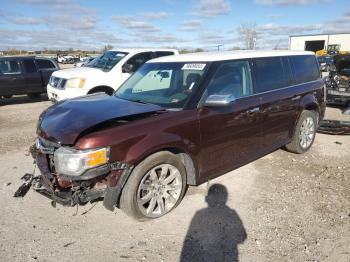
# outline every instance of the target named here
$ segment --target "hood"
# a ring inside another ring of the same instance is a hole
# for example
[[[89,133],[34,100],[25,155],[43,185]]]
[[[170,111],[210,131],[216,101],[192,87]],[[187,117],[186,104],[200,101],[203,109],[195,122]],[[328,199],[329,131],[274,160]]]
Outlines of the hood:
[[[100,75],[104,75],[107,74],[100,69],[87,67],[79,67],[77,68],[64,69],[56,71],[52,74],[52,75],[56,77],[67,79],[74,78],[88,78],[92,76],[96,77],[96,76]]]
[[[343,55],[338,55],[334,56],[334,64],[336,68],[337,73],[347,75],[349,75],[350,67],[350,54],[347,54]]]
[[[47,111],[43,113],[39,120],[38,133],[45,138],[55,142],[68,145],[73,145],[80,134],[84,131],[95,126],[103,123],[109,120],[155,112],[162,110],[164,109],[160,106],[149,104],[143,104],[120,99],[116,97],[100,93],[63,101],[56,104],[47,109]]]

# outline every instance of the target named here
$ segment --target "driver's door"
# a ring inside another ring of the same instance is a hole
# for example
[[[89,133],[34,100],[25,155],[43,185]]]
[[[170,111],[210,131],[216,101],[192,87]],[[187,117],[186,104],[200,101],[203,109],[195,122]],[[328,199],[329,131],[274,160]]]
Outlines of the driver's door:
[[[235,97],[234,101],[228,105],[219,107],[203,106],[199,109],[199,118],[201,138],[200,163],[201,182],[220,175],[244,164],[258,157],[262,151],[262,119],[260,109],[260,98],[252,93],[252,84],[250,72],[250,66],[248,61],[232,61],[222,63],[217,69],[204,94],[203,101],[211,95],[231,95]]]
[[[152,59],[152,52],[142,52],[144,53],[139,53],[133,56],[125,62],[123,66],[122,67],[122,75],[121,73],[122,79],[122,84],[126,80],[141,66],[146,62],[151,59]],[[131,67],[127,67],[126,65],[131,65]]]

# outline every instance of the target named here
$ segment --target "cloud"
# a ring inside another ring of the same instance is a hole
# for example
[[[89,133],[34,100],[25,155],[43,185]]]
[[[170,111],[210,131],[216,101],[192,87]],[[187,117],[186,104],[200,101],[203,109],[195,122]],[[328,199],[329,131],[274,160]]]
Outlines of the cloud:
[[[62,29],[66,29],[74,31],[79,30],[91,30],[96,28],[97,24],[97,17],[91,16],[80,16],[58,15],[53,15],[51,16],[47,16],[43,18],[43,23],[47,25],[49,28]]]
[[[18,25],[35,25],[42,24],[43,22],[43,20],[39,18],[31,17],[17,17],[13,18],[8,18],[8,22]]]
[[[14,0],[22,4],[29,5],[31,9],[32,8],[39,7],[56,12],[58,11],[62,11],[66,12],[70,14],[89,14],[96,13],[96,10],[93,8],[86,7],[82,5],[77,1],[73,0],[49,0],[51,1],[43,0]]]
[[[196,16],[207,17],[214,17],[220,15],[225,15],[231,12],[231,5],[229,1],[225,0],[199,0],[199,2],[195,7],[192,13],[192,14]]]
[[[313,24],[293,25],[283,25],[271,23],[267,24],[265,24],[257,26],[256,31],[257,29],[258,34],[273,35],[283,35],[287,36],[293,34],[298,34],[314,32],[319,32],[322,30],[323,26],[322,24]]]
[[[200,20],[194,19],[192,20],[187,20],[181,23],[181,25],[179,29],[179,31],[183,31],[188,32],[197,31],[201,28],[202,24],[202,21]]]
[[[129,44],[129,40],[115,36],[115,35],[97,31],[90,31],[84,32],[80,31],[76,31],[75,34],[70,34],[63,30],[16,30],[0,29],[0,37],[2,40],[0,43],[0,50],[4,50],[10,48],[17,48],[29,50],[40,50],[44,48],[55,49],[67,49],[72,48],[76,49],[93,50],[99,49],[106,44],[123,43],[127,45]],[[90,40],[94,38],[94,42]]]
[[[159,12],[149,12],[141,13],[140,15],[146,19],[152,20],[161,19],[169,17],[169,14],[166,12],[161,11]]]
[[[280,6],[284,6],[301,5],[308,5],[322,3],[328,2],[330,0],[255,0],[255,3],[261,5],[267,5]]]
[[[190,42],[191,40],[178,37],[178,36],[171,34],[134,34],[135,40],[135,41],[140,40],[144,41],[142,42],[161,44],[159,43],[166,44],[171,44],[173,45],[177,43],[181,43]]]
[[[131,16],[115,16],[111,18],[113,19],[112,20],[116,21],[120,24],[127,29],[136,31],[141,32],[159,32],[160,30],[161,29],[149,23],[135,18]]]

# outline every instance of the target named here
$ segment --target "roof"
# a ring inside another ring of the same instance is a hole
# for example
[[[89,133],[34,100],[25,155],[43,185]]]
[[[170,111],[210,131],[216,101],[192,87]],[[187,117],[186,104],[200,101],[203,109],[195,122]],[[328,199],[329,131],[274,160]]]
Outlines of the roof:
[[[281,56],[304,55],[316,55],[312,52],[308,51],[289,51],[273,50],[269,51],[259,50],[241,50],[237,51],[213,52],[202,52],[186,54],[178,55],[167,56],[153,59],[148,62],[207,62],[229,60],[262,57]]]
[[[290,37],[299,37],[314,36],[321,36],[336,35],[349,35],[350,33],[350,32],[346,32],[342,33],[327,33],[329,34],[325,33],[313,34],[309,34],[293,35],[288,36]]]
[[[26,59],[35,59],[35,56],[3,56],[1,57],[0,58],[1,59],[10,59],[8,58],[15,59],[23,59],[21,60]]]
[[[108,51],[117,51],[131,53],[145,52],[156,51],[178,51],[175,49],[153,48],[116,48]]]

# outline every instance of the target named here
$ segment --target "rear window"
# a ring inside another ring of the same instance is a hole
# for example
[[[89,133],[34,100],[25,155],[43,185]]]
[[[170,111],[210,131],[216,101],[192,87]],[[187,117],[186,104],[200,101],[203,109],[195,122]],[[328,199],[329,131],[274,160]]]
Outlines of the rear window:
[[[0,63],[0,73],[7,74],[16,74],[21,73],[21,71],[19,65],[17,61],[3,60],[1,60]]]
[[[33,60],[24,60],[23,63],[25,70],[28,73],[32,73],[37,72],[36,67]]]
[[[155,51],[155,55],[156,59],[158,57],[173,55],[174,55],[174,52],[170,51],[157,51],[156,53]]]
[[[310,55],[311,56],[292,56],[289,58],[291,62],[293,68],[294,74],[294,80],[295,84],[317,80],[320,76],[320,74],[317,61],[316,61],[315,57]]]
[[[39,68],[40,69],[52,69],[56,68],[56,67],[52,61],[44,59],[37,59],[36,61]]]
[[[256,78],[255,92],[258,93],[264,92],[276,89],[282,88],[288,85],[288,79],[286,76],[281,57],[270,57],[266,58],[259,58],[255,59],[254,63],[255,71],[255,80]]]

